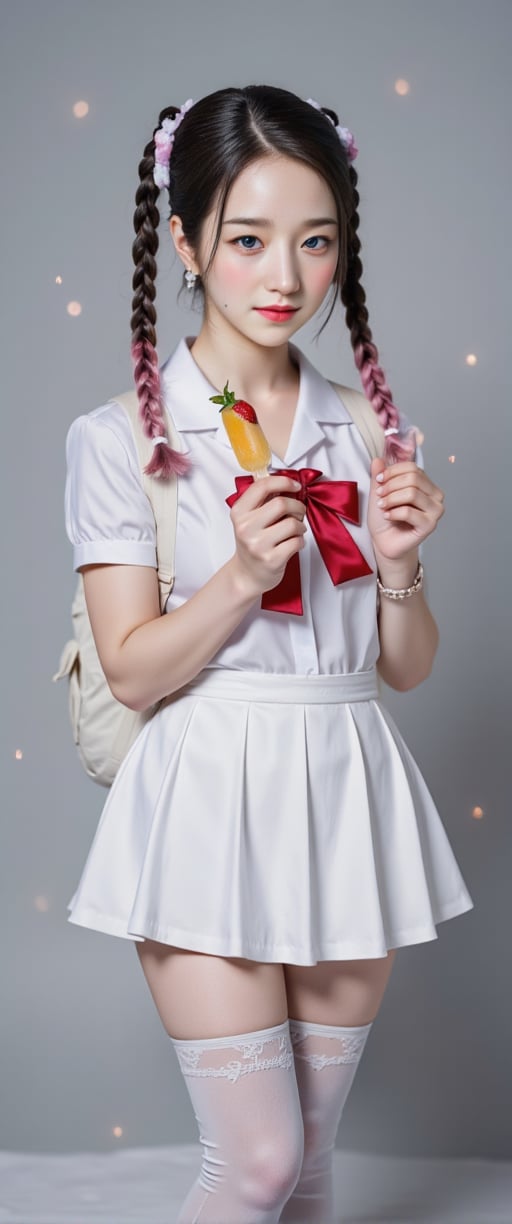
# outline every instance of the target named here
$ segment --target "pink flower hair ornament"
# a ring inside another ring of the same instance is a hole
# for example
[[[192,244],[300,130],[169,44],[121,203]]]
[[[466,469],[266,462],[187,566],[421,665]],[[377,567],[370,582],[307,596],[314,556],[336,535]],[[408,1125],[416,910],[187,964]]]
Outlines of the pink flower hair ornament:
[[[354,161],[360,151],[356,145],[354,137],[348,128],[340,125],[336,125],[329,115],[324,116],[328,118],[335,128],[339,138],[346,151],[349,162]],[[317,110],[322,110],[320,104],[310,97],[306,101]]]
[[[155,151],[155,163],[153,175],[155,184],[160,188],[169,186],[169,163],[176,131],[188,111],[194,104],[193,99],[188,99],[179,110],[174,119],[165,118],[154,135]],[[335,125],[330,116],[326,115],[335,128],[340,140],[346,151],[349,162],[354,161],[359,152],[353,135],[348,128],[340,125]],[[321,105],[310,97],[306,102],[321,112]]]
[[[169,161],[176,131],[188,111],[194,104],[193,99],[188,99],[177,113],[174,119],[165,118],[154,136],[155,150],[155,163],[153,175],[155,184],[160,188],[169,186]]]

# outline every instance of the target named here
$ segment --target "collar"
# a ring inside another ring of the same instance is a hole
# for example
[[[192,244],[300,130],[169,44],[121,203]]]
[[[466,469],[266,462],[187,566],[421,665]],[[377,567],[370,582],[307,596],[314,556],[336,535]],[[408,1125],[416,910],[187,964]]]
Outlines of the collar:
[[[191,354],[190,347],[197,337],[183,337],[171,355],[160,368],[161,384],[165,403],[177,429],[182,435],[182,449],[185,453],[189,448],[186,436],[189,432],[208,431],[214,433],[218,443],[230,449],[230,443],[217,407],[208,401],[211,395],[219,394],[219,389],[210,384]],[[283,461],[285,466],[292,467],[314,446],[326,438],[321,424],[353,424],[352,418],[336,392],[302,352],[289,341],[290,358],[298,365],[300,376],[299,393],[295,416],[286,456]],[[278,458],[276,466],[283,466]]]

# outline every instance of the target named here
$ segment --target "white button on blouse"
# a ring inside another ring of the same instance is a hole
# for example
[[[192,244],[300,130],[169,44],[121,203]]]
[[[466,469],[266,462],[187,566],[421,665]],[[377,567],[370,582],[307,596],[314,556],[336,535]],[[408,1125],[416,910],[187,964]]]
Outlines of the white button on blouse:
[[[270,673],[333,674],[371,669],[380,654],[376,609],[376,565],[371,540],[366,524],[370,476],[370,456],[355,424],[335,391],[298,348],[290,343],[290,354],[300,370],[300,387],[295,417],[284,462],[273,454],[272,468],[312,467],[321,470],[326,479],[358,481],[360,523],[345,525],[373,572],[334,587],[309,525],[300,557],[303,615],[265,611],[257,601],[208,666]],[[132,564],[156,567],[155,527],[151,506],[143,487],[136,448],[129,420],[122,406],[111,401],[73,420],[66,437],[65,526],[73,550],[73,569],[92,563]],[[208,398],[220,391],[207,380],[189,351],[195,337],[183,338],[160,369],[164,399],[191,460],[191,472],[179,479],[175,584],[165,608],[168,613],[189,599],[234,553],[234,534],[226,497],[235,491],[234,477],[241,474],[217,408]]]

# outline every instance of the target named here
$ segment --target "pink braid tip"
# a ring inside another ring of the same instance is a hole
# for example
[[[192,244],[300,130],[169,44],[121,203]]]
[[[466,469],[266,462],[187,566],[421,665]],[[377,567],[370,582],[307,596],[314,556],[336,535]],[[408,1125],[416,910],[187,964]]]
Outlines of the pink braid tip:
[[[154,430],[153,436],[165,435],[166,423],[166,407],[161,392],[161,384],[157,353],[153,345],[147,340],[132,342],[131,353],[134,369],[134,376],[139,402],[139,418],[145,436],[151,440],[152,435],[148,430],[148,426]],[[185,454],[172,448],[169,442],[165,440],[154,444],[151,458],[143,470],[143,474],[164,480],[174,475],[181,476],[186,474],[190,467],[190,460]]]
[[[145,474],[156,478],[167,479],[174,475],[183,477],[190,468],[190,460],[186,455],[172,448],[169,443],[160,442],[154,446],[151,460],[143,469]]]
[[[415,460],[417,440],[415,431],[412,426],[405,434],[399,434],[395,433],[387,435],[385,444],[384,457],[387,463],[392,464],[405,461]]]

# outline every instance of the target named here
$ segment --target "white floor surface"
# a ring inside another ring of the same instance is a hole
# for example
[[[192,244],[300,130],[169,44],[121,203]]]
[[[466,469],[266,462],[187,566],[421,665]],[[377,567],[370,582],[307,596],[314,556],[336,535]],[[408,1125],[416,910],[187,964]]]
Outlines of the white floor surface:
[[[200,1155],[197,1145],[126,1149],[111,1153],[36,1154],[0,1151],[0,1224],[175,1224],[180,1205],[199,1171]],[[401,1158],[336,1150],[335,1163],[339,1224],[512,1224],[512,1163],[477,1159],[447,1159]]]

